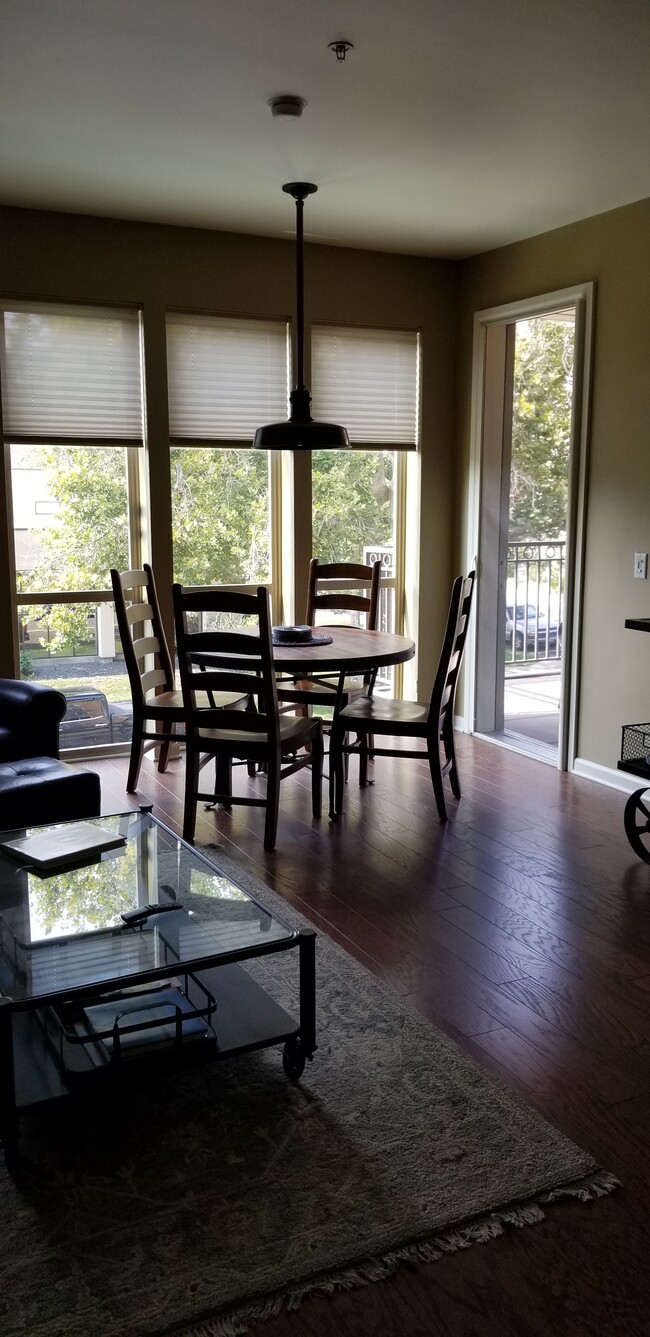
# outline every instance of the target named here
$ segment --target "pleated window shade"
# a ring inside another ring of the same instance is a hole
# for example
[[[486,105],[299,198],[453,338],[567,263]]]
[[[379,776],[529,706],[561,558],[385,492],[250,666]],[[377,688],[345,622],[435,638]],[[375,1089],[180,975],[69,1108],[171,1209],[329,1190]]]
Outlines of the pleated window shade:
[[[167,351],[170,434],[172,441],[226,441],[250,444],[260,423],[285,420],[288,412],[289,375],[289,349],[287,322],[235,319],[169,314],[167,320]]]
[[[311,368],[312,414],[314,418],[341,423],[346,427],[353,445],[391,446],[414,449],[418,446],[419,400],[419,346],[417,333],[313,325],[311,339],[312,364]]]
[[[0,346],[4,441],[41,438],[84,439],[111,444],[119,440],[143,444],[142,380],[139,313],[98,308],[30,307],[6,304],[2,310],[2,340]]]

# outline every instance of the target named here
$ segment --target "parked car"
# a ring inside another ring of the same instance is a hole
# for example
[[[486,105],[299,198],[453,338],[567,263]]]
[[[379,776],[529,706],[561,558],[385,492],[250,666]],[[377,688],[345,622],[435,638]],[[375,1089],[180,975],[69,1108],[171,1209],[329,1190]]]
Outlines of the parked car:
[[[110,703],[105,694],[98,690],[72,688],[62,690],[68,701],[68,707],[59,727],[59,744],[61,750],[120,742],[130,742],[132,734],[132,702]]]
[[[534,604],[517,604],[515,617],[515,605],[506,604],[506,646],[512,650],[514,634],[514,650],[523,651],[525,645],[527,649],[554,650],[558,647],[558,626],[556,622],[547,623],[545,616],[539,612]]]

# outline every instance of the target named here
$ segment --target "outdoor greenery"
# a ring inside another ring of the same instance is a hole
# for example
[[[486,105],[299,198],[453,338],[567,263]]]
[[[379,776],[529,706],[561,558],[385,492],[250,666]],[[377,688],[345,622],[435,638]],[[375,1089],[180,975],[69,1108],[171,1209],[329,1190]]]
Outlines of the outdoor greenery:
[[[314,451],[312,458],[312,551],[323,562],[346,561],[363,562],[363,546],[383,547],[393,542],[393,487],[394,457],[391,452],[331,451]]]
[[[265,452],[211,448],[172,448],[171,461],[174,578],[187,585],[266,582],[270,577],[268,460]],[[47,471],[49,493],[58,505],[51,524],[38,531],[39,561],[29,576],[30,588],[57,591],[109,588],[109,568],[126,569],[129,564],[126,457],[122,448],[34,448],[32,463]],[[320,452],[314,455],[313,494],[314,550],[322,560],[362,560],[364,544],[383,545],[392,540],[392,498],[393,456],[388,452]],[[49,648],[55,653],[78,651],[87,643],[89,605],[54,605],[46,616],[50,629]],[[20,609],[24,617],[43,618],[43,606]]]
[[[520,539],[557,539],[565,537],[567,505],[573,370],[574,321],[547,317],[518,322],[515,345],[509,538],[511,542]]]
[[[270,576],[268,462],[266,452],[249,449],[234,450],[213,448],[173,448],[171,453],[172,517],[175,580],[187,585],[244,584],[269,581]]]
[[[43,447],[31,449],[32,464],[46,471],[49,494],[58,507],[49,526],[38,531],[39,559],[28,580],[32,589],[53,591],[103,589],[110,587],[110,567],[121,569],[128,567],[128,518],[126,472],[126,454],[123,448]],[[73,651],[87,642],[89,605],[53,604],[47,616],[50,632],[49,646],[54,652]],[[43,618],[43,606],[22,609],[23,617]]]

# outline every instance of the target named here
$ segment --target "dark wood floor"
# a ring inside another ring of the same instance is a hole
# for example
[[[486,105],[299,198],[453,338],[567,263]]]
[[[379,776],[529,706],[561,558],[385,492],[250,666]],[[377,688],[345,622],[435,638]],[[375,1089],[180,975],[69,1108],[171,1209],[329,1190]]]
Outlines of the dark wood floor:
[[[262,845],[263,810],[200,814],[196,838],[216,841],[403,995],[480,1062],[623,1180],[624,1188],[604,1200],[549,1208],[545,1223],[420,1267],[403,1267],[391,1281],[352,1293],[306,1302],[298,1313],[272,1320],[255,1330],[255,1337],[412,1337],[422,1334],[458,1337],[639,1337],[650,1332],[650,1152],[650,869],[632,853],[623,832],[624,795],[480,741],[461,737],[458,743],[464,795],[459,805],[451,799],[448,825],[437,824],[426,762],[377,760],[375,786],[359,791],[354,768],[346,795],[346,815],[339,824],[311,820],[308,773],[294,776],[283,785],[277,850],[265,855]],[[162,777],[146,759],[138,799],[153,801],[155,814],[179,830],[184,760],[179,758]],[[92,763],[101,775],[105,813],[135,806],[125,795],[126,758]]]

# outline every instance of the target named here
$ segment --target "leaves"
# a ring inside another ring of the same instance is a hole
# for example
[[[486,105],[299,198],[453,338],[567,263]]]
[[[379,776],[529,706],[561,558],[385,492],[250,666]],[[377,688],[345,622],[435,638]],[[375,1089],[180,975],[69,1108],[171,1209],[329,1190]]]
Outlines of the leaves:
[[[512,445],[510,492],[510,542],[519,539],[560,538],[565,536],[568,490],[573,374],[574,325],[572,320],[545,317],[517,322],[513,398]]]

